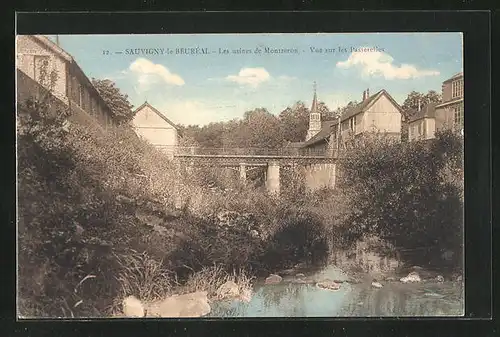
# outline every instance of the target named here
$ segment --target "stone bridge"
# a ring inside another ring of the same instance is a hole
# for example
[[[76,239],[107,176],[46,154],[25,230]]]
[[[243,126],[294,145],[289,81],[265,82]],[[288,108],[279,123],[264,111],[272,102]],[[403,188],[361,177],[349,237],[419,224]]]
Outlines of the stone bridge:
[[[267,167],[265,177],[266,187],[269,192],[275,194],[279,194],[280,190],[280,168],[287,167],[294,169],[302,169],[304,173],[306,187],[311,190],[327,186],[331,187],[335,187],[336,165],[338,155],[336,151],[332,149],[312,149],[280,148],[276,149],[270,148],[212,148],[190,147],[175,147],[173,154],[174,160],[181,165],[192,166],[204,166],[227,167],[239,170],[240,179],[244,184],[246,180],[247,170],[257,167]]]

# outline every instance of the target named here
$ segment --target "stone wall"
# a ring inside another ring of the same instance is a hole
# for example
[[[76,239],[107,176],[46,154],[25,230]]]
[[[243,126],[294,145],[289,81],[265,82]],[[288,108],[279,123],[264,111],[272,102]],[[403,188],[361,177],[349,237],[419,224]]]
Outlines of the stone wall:
[[[75,104],[70,104],[69,100],[52,95],[48,90],[18,69],[17,72],[17,109],[22,108],[25,103],[28,99],[35,99],[39,100],[48,95],[50,96],[50,102],[49,111],[54,114],[69,109],[71,110],[71,114],[69,120],[76,123],[90,127],[94,130],[100,132],[104,132],[104,130],[97,120],[95,119]]]

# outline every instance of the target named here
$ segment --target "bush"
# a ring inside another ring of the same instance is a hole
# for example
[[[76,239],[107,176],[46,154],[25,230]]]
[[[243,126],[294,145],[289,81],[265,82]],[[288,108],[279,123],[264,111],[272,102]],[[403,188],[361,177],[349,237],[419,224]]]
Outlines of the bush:
[[[136,208],[151,213],[157,212],[151,205],[160,204],[165,212],[172,203],[171,198],[174,176],[168,174],[169,165],[163,155],[122,127],[104,135],[79,125],[73,125],[67,120],[69,113],[65,110],[54,111],[51,104],[52,96],[48,95],[40,100],[30,100],[18,105],[18,192],[19,293],[20,301],[19,314],[23,316],[73,316],[78,317],[103,315],[115,297],[121,293],[121,286],[116,277],[123,267],[111,252],[119,252],[137,244],[137,238],[147,237],[149,231],[135,215]]]
[[[328,252],[322,219],[299,209],[305,203],[294,198],[279,199],[268,196],[265,191],[251,188],[231,188],[227,191],[213,191],[206,184],[202,174],[208,170],[186,170],[180,174],[166,156],[138,137],[125,125],[103,133],[85,126],[70,123],[68,110],[54,111],[49,93],[44,99],[18,103],[18,173],[19,315],[24,316],[49,317],[77,317],[102,316],[115,311],[122,296],[134,295],[146,301],[165,296],[179,286],[189,289],[202,286],[216,287],[207,279],[214,275],[220,281],[234,278],[243,284],[247,278],[245,272],[267,272],[306,260],[318,264]],[[183,207],[180,211],[176,209],[177,195]],[[288,195],[296,194],[301,187],[296,185]],[[219,179],[212,169],[213,179]]]
[[[440,255],[448,249],[455,253],[455,263],[460,264],[463,247],[463,187],[460,183],[463,179],[463,139],[450,131],[436,132],[436,138],[428,141],[401,143],[382,137],[367,139],[358,145],[342,158],[340,165],[342,174],[339,183],[347,198],[347,207],[350,211],[342,221],[347,236],[352,243],[364,235],[375,235],[391,243],[402,252],[401,257],[414,264],[441,264]]]
[[[265,266],[269,271],[274,271],[292,267],[298,263],[305,262],[311,266],[322,266],[326,261],[329,253],[327,232],[325,227],[319,217],[309,211],[302,209],[287,209],[278,220],[279,226],[268,242],[262,260],[265,261]]]

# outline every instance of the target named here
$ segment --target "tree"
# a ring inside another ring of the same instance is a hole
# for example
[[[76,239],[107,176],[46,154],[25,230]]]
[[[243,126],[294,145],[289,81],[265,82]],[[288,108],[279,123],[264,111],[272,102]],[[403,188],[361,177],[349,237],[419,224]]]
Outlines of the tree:
[[[223,147],[223,136],[225,129],[224,123],[222,121],[217,123],[211,123],[200,128],[198,133],[194,137],[201,147],[210,148],[219,148]]]
[[[357,101],[350,101],[347,105],[340,107],[339,107],[332,112],[332,116],[338,117],[343,115],[349,110],[359,104]]]
[[[179,141],[179,146],[184,147],[198,147],[199,145],[197,141],[196,140],[195,136],[190,128],[191,126],[186,127],[184,126],[179,126],[179,132],[180,136]]]
[[[132,109],[133,105],[128,101],[128,95],[121,93],[119,89],[114,82],[108,79],[101,80],[92,78],[92,83],[108,106],[111,108],[112,113],[117,121],[120,123],[125,123],[130,121],[134,116],[134,112]]]
[[[317,111],[320,112],[322,120],[326,118],[330,118],[334,116],[333,115],[332,112],[324,102],[319,102],[317,106]]]
[[[290,142],[297,142],[304,141],[306,136],[309,125],[309,110],[302,101],[297,101],[292,107],[288,107],[279,114],[279,118],[283,134],[283,140]]]
[[[434,90],[430,90],[425,94],[418,92],[414,91],[410,92],[405,100],[402,105],[402,112],[405,119],[409,117],[418,110],[419,106],[423,107],[428,104],[433,103],[437,103],[441,102],[441,95]]]
[[[279,119],[264,108],[259,108],[245,112],[241,132],[244,142],[239,146],[244,147],[271,148],[277,148],[281,147],[283,143],[283,139],[281,127]]]
[[[418,92],[414,91],[410,92],[405,100],[401,106],[402,110],[402,123],[401,130],[402,140],[407,140],[408,134],[408,119],[415,114],[418,110],[420,105],[421,108],[428,104],[433,103],[441,103],[441,95],[434,90],[430,90],[425,94]]]
[[[434,263],[441,264],[440,257],[443,250],[451,250],[457,253],[456,263],[460,265],[460,255],[462,242],[463,220],[463,139],[450,130],[436,131],[436,138],[428,142],[397,142],[389,137],[380,137],[369,139],[353,148],[348,156],[343,156],[339,161],[339,169],[342,173],[338,180],[338,184],[342,191],[346,209],[350,210],[346,217],[339,222],[346,230],[345,237],[351,239],[368,235],[375,235],[405,252],[406,262],[419,265]]]

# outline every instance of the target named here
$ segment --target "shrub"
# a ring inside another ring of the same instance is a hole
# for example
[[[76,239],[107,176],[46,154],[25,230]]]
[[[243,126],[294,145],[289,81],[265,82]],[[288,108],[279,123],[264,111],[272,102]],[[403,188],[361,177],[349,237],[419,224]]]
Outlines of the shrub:
[[[329,253],[327,233],[325,227],[319,217],[309,211],[302,209],[287,209],[278,220],[279,225],[276,231],[269,240],[262,258],[265,262],[265,266],[271,271],[291,267],[300,262],[305,262],[313,266],[319,266],[325,263]]]
[[[347,153],[340,162],[341,168],[340,186],[346,195],[348,208],[350,212],[343,220],[343,226],[350,241],[355,241],[363,235],[375,235],[394,244],[397,249],[407,253],[401,256],[415,264],[441,263],[439,258],[444,250],[453,250],[459,257],[463,247],[462,186],[456,182],[463,178],[463,140],[450,131],[436,132],[436,139],[427,141],[399,143],[384,137],[368,139]],[[450,179],[451,175],[459,179]]]
[[[243,269],[228,271],[226,267],[222,265],[214,265],[202,268],[201,270],[190,275],[186,283],[181,288],[181,293],[189,293],[199,291],[207,291],[209,299],[215,299],[217,296],[217,290],[226,282],[231,281],[238,285],[240,293],[244,290],[251,289],[251,282],[253,277],[248,274],[248,272]]]

